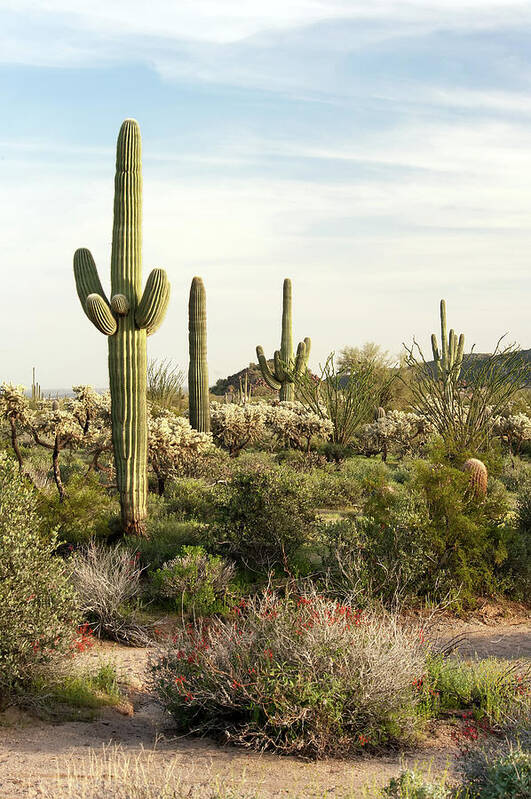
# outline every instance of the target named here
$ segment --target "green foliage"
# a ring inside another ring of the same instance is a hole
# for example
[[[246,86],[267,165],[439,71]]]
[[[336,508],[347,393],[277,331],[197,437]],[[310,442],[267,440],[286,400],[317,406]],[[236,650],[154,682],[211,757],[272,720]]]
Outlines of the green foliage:
[[[54,555],[57,538],[55,533],[45,536],[41,534],[39,522],[35,512],[35,492],[21,478],[16,464],[4,454],[0,452],[0,692],[9,691],[28,684],[47,665],[57,657],[71,649],[76,633],[77,605],[66,575],[62,560]]]
[[[150,574],[151,580],[151,590],[156,598],[171,602],[176,609],[186,614],[208,616],[226,611],[230,600],[234,598],[234,586],[231,584],[234,576],[234,566],[218,556],[209,555],[201,546],[185,546],[178,555]]]
[[[315,519],[309,490],[304,477],[280,466],[264,466],[257,464],[255,468],[239,468],[226,485],[219,486],[216,510],[215,540],[220,541],[230,554],[253,567],[268,569],[279,565],[289,569],[289,558],[303,542]]]
[[[406,740],[415,734],[417,696],[411,677],[423,672],[425,653],[417,635],[400,627],[395,618],[362,613],[355,607],[330,601],[312,592],[302,595],[267,593],[240,603],[231,619],[213,619],[209,625],[188,626],[177,632],[172,646],[152,668],[153,687],[180,730],[210,735],[255,748],[310,757],[341,755]]]
[[[206,525],[193,521],[180,521],[171,515],[148,520],[146,538],[126,537],[123,542],[128,546],[137,550],[140,556],[140,561],[143,566],[153,570],[161,568],[163,564],[178,555],[183,546],[197,546],[204,542],[206,535]]]
[[[456,794],[457,799],[527,799],[531,794],[531,753],[518,743],[508,747],[506,751],[493,756],[492,751],[482,748],[469,752],[465,758],[464,765],[464,779],[462,787]]]
[[[415,465],[415,474],[411,490],[420,492],[425,500],[429,517],[426,533],[432,544],[438,578],[442,587],[461,585],[463,600],[473,597],[479,591],[491,592],[496,590],[497,579],[508,556],[507,547],[512,531],[505,521],[509,507],[506,491],[500,483],[492,483],[484,500],[478,501],[470,489],[467,475],[451,466],[435,465],[419,461]]]
[[[425,781],[424,775],[415,770],[406,770],[397,777],[391,779],[389,783],[381,792],[381,797],[387,799],[450,799],[451,794],[449,788],[445,786],[443,782],[439,781],[437,783]]]
[[[147,369],[147,399],[157,407],[173,411],[179,414],[185,409],[185,397],[183,389],[184,379],[184,373],[168,360],[149,359]]]
[[[200,522],[207,522],[212,521],[215,515],[216,497],[215,488],[209,485],[202,479],[184,478],[170,484],[166,492],[166,512],[181,521],[192,520]]]
[[[38,503],[38,511],[43,521],[42,530],[48,530],[55,526],[61,541],[74,545],[86,543],[93,538],[103,540],[111,534],[110,523],[119,516],[120,510],[118,500],[104,488],[94,474],[83,476],[78,474],[70,479],[65,499],[61,502],[57,495],[41,494]]]
[[[57,679],[38,679],[32,684],[32,689],[36,694],[44,696],[46,705],[53,712],[57,703],[63,704],[71,707],[95,709],[120,703],[122,697],[119,689],[116,668],[111,662],[101,663],[96,671],[78,671],[71,673],[61,674]]]
[[[450,711],[454,712],[461,710],[468,712],[469,738],[474,739],[482,728],[474,729],[474,723],[484,719],[490,723],[514,722],[528,717],[531,705],[529,673],[524,664],[516,662],[511,665],[493,658],[472,662],[432,654],[426,661],[426,671],[418,685],[419,694],[423,697],[419,711],[428,718],[436,718]]]

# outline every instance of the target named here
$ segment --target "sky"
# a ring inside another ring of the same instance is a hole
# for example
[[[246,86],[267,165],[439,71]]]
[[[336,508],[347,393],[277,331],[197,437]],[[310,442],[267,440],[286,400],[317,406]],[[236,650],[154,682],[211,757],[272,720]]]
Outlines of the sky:
[[[479,351],[491,351],[500,335],[530,348],[529,328],[531,236],[531,3],[527,0],[267,0],[0,0],[0,231],[2,278],[0,297],[0,380],[29,385],[33,365],[45,390],[79,384],[107,386],[107,342],[82,313],[73,281],[72,256],[78,246],[92,249],[104,287],[109,288],[115,141],[122,120],[131,116],[139,121],[143,139],[144,213],[144,281],[152,267],[166,268],[173,288],[165,324],[148,341],[149,357],[167,358],[187,369],[187,303],[192,276],[202,275],[207,291],[210,383],[256,360],[255,345],[262,344],[269,357],[279,347],[282,280],[293,278],[294,340],[312,337],[311,367],[316,368],[329,352],[375,340],[394,355],[415,336],[428,353],[430,332],[438,330],[438,300],[446,298],[450,323]]]

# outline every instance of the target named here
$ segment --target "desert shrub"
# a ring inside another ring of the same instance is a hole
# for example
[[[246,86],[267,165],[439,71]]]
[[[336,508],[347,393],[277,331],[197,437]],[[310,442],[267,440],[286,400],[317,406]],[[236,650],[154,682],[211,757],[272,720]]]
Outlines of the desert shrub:
[[[392,778],[388,784],[377,794],[383,799],[450,799],[451,795],[451,790],[440,780],[433,782],[422,773],[418,771],[409,769],[404,771],[397,777]]]
[[[478,737],[479,733],[490,725],[513,724],[528,717],[531,705],[529,669],[522,663],[516,662],[511,664],[491,658],[473,662],[431,654],[426,661],[426,670],[417,686],[419,693],[422,697],[421,712],[431,718],[461,710],[468,711],[468,715],[464,719],[465,728],[463,737],[473,741]],[[477,724],[483,721],[489,724]]]
[[[487,495],[483,500],[478,500],[470,489],[467,475],[451,466],[435,465],[419,461],[415,465],[415,476],[411,485],[413,491],[419,491],[424,496],[428,510],[429,518],[426,532],[433,543],[435,559],[434,568],[441,586],[461,585],[463,601],[482,591],[489,593],[497,590],[499,578],[503,577],[503,568],[508,556],[507,546],[513,534],[506,521],[509,506],[505,489],[499,482],[491,481]]]
[[[204,542],[206,534],[206,525],[193,521],[180,521],[171,516],[148,519],[147,530],[148,538],[133,536],[124,538],[124,544],[131,549],[135,549],[139,554],[139,564],[152,570],[160,569],[164,563],[178,555],[183,546],[199,546]]]
[[[344,754],[369,746],[379,746],[408,739],[414,733],[416,693],[411,680],[424,671],[424,653],[418,635],[399,626],[393,617],[364,614],[355,608],[328,600],[314,593],[282,596],[267,592],[246,602],[242,601],[231,620],[215,619],[207,626],[196,625],[179,631],[170,649],[152,667],[153,687],[180,730],[218,736],[226,740],[260,749],[271,749],[280,753],[319,757]]]
[[[425,595],[434,589],[434,581],[432,577],[434,550],[426,531],[427,527],[426,508],[420,497],[401,491],[393,500],[393,505],[389,506],[386,501],[381,519],[362,515],[333,522],[323,522],[319,527],[317,535],[322,556],[321,571],[332,588],[343,596],[359,592],[365,601],[377,600],[391,606],[408,598]]]
[[[0,693],[28,684],[44,666],[70,649],[75,638],[78,613],[75,596],[66,577],[63,561],[54,554],[57,543],[56,533],[42,536],[35,510],[35,491],[20,478],[17,465],[3,453],[0,453]]]
[[[63,501],[55,494],[41,492],[37,506],[39,514],[43,520],[43,530],[55,527],[61,541],[74,545],[86,543],[93,538],[104,539],[111,533],[110,522],[120,514],[118,499],[102,486],[94,473],[86,476],[77,475],[71,478],[68,484],[68,490]]]
[[[362,487],[360,483],[343,472],[332,467],[313,470],[306,478],[313,506],[317,508],[343,508],[348,506],[357,505],[361,502],[362,494]]]
[[[127,644],[138,645],[146,644],[149,640],[148,631],[137,621],[131,608],[131,602],[139,596],[141,588],[140,581],[142,569],[138,564],[138,554],[120,544],[111,547],[91,542],[86,546],[74,552],[70,558],[71,580],[77,594],[82,611],[85,617],[90,620],[92,628],[96,633]]]
[[[494,434],[500,437],[506,443],[511,453],[518,454],[521,452],[523,445],[531,440],[531,417],[524,413],[508,413],[495,418],[493,424],[493,430]]]
[[[278,565],[288,568],[290,556],[303,542],[314,521],[314,517],[309,490],[304,477],[279,466],[264,467],[260,465],[253,469],[238,469],[227,484],[219,486],[216,510],[216,523],[213,529],[214,542],[224,547],[229,554],[251,565],[268,569]]]
[[[295,471],[303,473],[309,472],[326,466],[327,461],[323,455],[316,451],[305,452],[298,450],[289,449],[279,450],[276,456],[276,461],[281,465],[287,466]]]
[[[165,495],[166,499],[164,507],[164,514],[173,516],[180,521],[193,520],[206,523],[212,520],[215,512],[216,498],[215,488],[202,479],[184,478],[168,485]]]
[[[499,478],[505,487],[510,491],[517,491],[524,486],[527,482],[531,483],[531,464],[519,457],[511,456],[504,459]]]
[[[181,612],[207,616],[226,610],[228,600],[234,592],[231,584],[235,571],[234,565],[217,556],[210,555],[201,546],[185,546],[179,555],[167,562],[159,569],[151,573],[152,589],[154,595],[159,599],[168,600]]]
[[[465,753],[461,761],[461,769],[463,777],[462,785],[456,793],[457,799],[527,799],[531,794],[531,754],[528,747],[524,747],[519,741],[515,743],[507,740],[500,746],[499,741],[494,744],[470,748]]]

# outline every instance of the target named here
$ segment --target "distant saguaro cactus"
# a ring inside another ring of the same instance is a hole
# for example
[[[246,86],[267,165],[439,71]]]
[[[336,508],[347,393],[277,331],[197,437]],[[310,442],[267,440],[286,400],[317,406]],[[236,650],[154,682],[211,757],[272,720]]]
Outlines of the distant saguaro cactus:
[[[294,358],[293,347],[292,322],[292,287],[290,278],[285,278],[283,286],[283,300],[281,349],[274,352],[274,370],[270,369],[261,346],[257,346],[256,351],[262,374],[267,385],[273,389],[279,391],[280,400],[293,401],[295,396],[293,377],[293,372],[297,375],[303,373],[307,366],[311,345],[311,338],[306,338],[298,344],[296,356]]]
[[[488,478],[488,472],[484,463],[478,459],[474,458],[468,458],[463,465],[463,471],[469,474],[471,488],[474,495],[479,498],[483,498],[487,494]]]
[[[190,425],[199,432],[210,432],[209,386],[208,381],[206,308],[206,294],[203,282],[200,277],[194,277],[191,285],[189,301],[189,371],[188,376]]]
[[[78,295],[86,315],[101,332],[108,336],[112,431],[112,436],[118,488],[120,496],[123,532],[142,535],[147,511],[147,461],[146,336],[154,332],[162,322],[169,300],[170,286],[164,269],[154,269],[149,276],[142,294],[141,222],[142,212],[141,138],[138,122],[127,118],[120,127],[117,145],[111,264],[111,298],[110,303],[103,290],[92,255],[88,249],[78,249],[74,256],[74,270]]]
[[[463,360],[465,339],[464,334],[459,335],[459,341],[453,329],[447,335],[446,304],[444,298],[440,302],[441,336],[441,351],[439,351],[436,335],[432,333],[431,341],[434,360],[438,376],[446,382],[451,377],[457,379],[460,373]]]

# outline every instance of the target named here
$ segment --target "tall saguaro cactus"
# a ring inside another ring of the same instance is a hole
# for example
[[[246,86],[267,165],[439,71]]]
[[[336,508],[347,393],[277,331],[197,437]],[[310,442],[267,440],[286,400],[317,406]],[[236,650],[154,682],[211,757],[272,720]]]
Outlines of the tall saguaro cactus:
[[[124,533],[143,535],[147,510],[147,458],[146,337],[155,331],[163,320],[169,300],[170,288],[166,272],[155,268],[150,274],[142,294],[142,236],[141,231],[142,209],[141,139],[139,125],[135,120],[127,119],[122,123],[117,144],[113,226],[111,260],[111,298],[109,302],[103,290],[92,255],[88,249],[78,249],[74,255],[74,271],[78,295],[85,313],[99,331],[108,336],[108,356],[111,398],[112,438]]]
[[[445,383],[451,378],[457,379],[460,373],[463,359],[465,339],[464,334],[459,335],[459,341],[453,329],[447,335],[446,305],[445,300],[440,300],[440,307],[441,331],[441,351],[439,351],[436,335],[432,333],[431,340],[433,355],[438,377],[442,379]]]
[[[256,351],[262,374],[267,384],[273,389],[279,391],[280,400],[294,401],[294,389],[293,374],[299,375],[306,369],[310,352],[311,344],[310,338],[306,338],[298,344],[296,356],[294,358],[293,347],[292,324],[292,287],[290,278],[285,278],[283,286],[283,302],[281,348],[274,352],[274,367],[272,372],[268,364],[261,346],[257,346]]]
[[[203,282],[200,277],[194,277],[191,285],[189,301],[189,371],[188,376],[190,425],[199,432],[210,432],[210,425],[209,391],[208,378],[206,309],[206,294]]]

